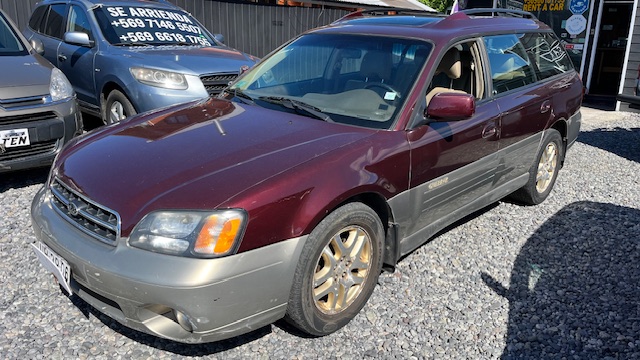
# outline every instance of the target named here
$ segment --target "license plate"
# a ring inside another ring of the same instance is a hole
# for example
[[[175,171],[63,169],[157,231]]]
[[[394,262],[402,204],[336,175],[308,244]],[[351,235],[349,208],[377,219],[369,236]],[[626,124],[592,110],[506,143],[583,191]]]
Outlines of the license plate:
[[[67,261],[42,242],[38,241],[31,244],[32,247],[42,265],[49,271],[53,273],[58,282],[67,292],[70,296],[72,292],[70,284],[71,269]]]
[[[0,131],[0,144],[5,148],[17,147],[30,145],[30,141],[28,131],[28,129],[25,128],[21,129],[8,130]]]

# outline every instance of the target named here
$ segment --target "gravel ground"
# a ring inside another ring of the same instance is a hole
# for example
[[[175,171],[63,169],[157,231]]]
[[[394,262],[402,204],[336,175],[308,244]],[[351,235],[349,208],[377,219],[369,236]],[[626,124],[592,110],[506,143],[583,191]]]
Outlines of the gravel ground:
[[[585,107],[582,131],[579,140],[571,150],[551,196],[540,206],[527,207],[501,202],[457,224],[400,261],[395,273],[382,275],[370,301],[360,314],[342,330],[323,338],[307,338],[279,323],[227,341],[195,346],[167,341],[127,329],[99,313],[78,298],[65,298],[27,245],[35,240],[30,226],[29,209],[32,197],[46,178],[46,170],[0,175],[0,354],[9,359],[110,359],[114,358],[155,359],[201,356],[213,359],[360,359],[364,358],[401,359],[425,358],[476,359],[504,358],[613,359],[640,358],[640,129],[640,115],[597,111]]]

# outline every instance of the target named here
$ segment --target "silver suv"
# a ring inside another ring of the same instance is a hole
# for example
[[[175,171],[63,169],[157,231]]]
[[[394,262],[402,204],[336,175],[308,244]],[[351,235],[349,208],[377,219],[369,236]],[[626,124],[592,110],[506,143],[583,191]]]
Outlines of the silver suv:
[[[42,49],[42,44],[38,41],[34,41],[33,46],[27,42],[4,12],[0,9],[0,67],[2,71],[0,78],[0,172],[3,172],[50,165],[64,144],[77,134],[82,125],[80,114],[76,109],[75,97],[71,85],[63,73],[37,53],[37,49]]]
[[[225,46],[190,15],[180,8],[165,1],[150,1],[44,0],[33,10],[25,35],[30,39],[40,39],[44,45],[44,56],[66,74],[77,93],[79,103],[84,111],[101,117],[106,124],[116,122],[136,113],[205,97],[218,93],[242,72],[256,62],[256,58]]]

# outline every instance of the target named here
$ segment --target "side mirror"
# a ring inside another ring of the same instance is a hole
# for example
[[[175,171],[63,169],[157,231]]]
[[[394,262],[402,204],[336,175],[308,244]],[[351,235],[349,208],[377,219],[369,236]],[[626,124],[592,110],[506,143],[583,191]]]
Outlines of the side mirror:
[[[425,118],[437,121],[456,121],[470,118],[475,112],[475,99],[472,95],[459,93],[452,93],[442,92],[444,93],[439,93],[432,97],[425,112]]]
[[[30,44],[34,51],[40,55],[43,55],[44,53],[44,46],[41,40],[34,38],[30,40]]]
[[[86,47],[93,47],[94,42],[90,40],[88,34],[81,32],[67,32],[64,34],[63,41],[66,43]]]
[[[224,44],[225,39],[223,35],[218,33],[219,34],[214,34],[214,39],[219,42],[219,43]]]

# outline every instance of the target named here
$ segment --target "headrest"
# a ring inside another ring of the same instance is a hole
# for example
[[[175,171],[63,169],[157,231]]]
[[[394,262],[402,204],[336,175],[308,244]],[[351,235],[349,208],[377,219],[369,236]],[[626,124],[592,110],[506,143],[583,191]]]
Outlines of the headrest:
[[[392,63],[391,54],[383,51],[371,50],[365,54],[361,62],[360,73],[371,81],[375,81],[388,82],[391,77]]]
[[[450,78],[453,79],[458,79],[461,77],[462,69],[462,64],[461,64],[459,51],[457,48],[453,47],[446,52],[437,69],[435,74],[444,73]]]

